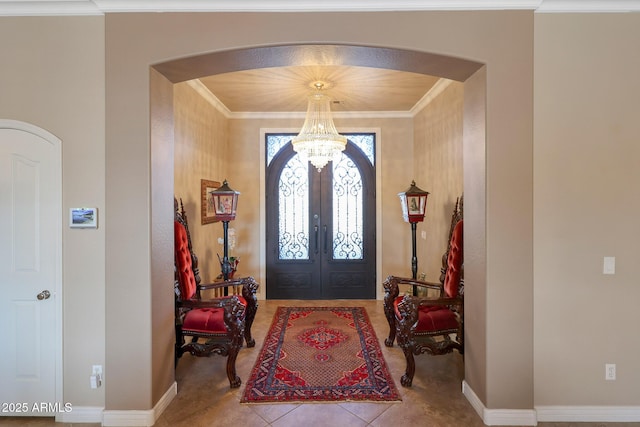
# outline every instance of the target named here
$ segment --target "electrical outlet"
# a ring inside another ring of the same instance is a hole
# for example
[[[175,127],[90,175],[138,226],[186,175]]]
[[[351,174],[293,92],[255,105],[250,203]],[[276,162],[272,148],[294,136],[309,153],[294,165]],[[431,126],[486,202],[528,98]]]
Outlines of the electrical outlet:
[[[96,389],[100,387],[102,383],[103,375],[102,365],[93,365],[92,368],[92,374],[90,377],[90,385],[92,389]]]
[[[603,274],[608,275],[614,275],[615,273],[615,257],[611,257],[607,256],[608,257],[604,257],[603,264]]]
[[[616,364],[605,364],[605,379],[608,380],[616,380]]]

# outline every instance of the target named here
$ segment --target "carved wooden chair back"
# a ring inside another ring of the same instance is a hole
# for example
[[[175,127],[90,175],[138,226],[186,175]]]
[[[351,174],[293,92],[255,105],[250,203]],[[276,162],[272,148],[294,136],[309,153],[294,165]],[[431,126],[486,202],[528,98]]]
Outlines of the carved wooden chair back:
[[[425,353],[433,355],[445,354],[456,350],[462,354],[464,353],[464,287],[463,272],[464,268],[463,253],[463,205],[462,197],[457,200],[453,211],[447,248],[442,260],[440,282],[436,283],[394,276],[389,276],[383,284],[385,291],[384,308],[390,329],[389,335],[385,342],[388,347],[392,347],[396,336],[398,344],[403,350],[407,363],[406,371],[400,381],[403,386],[411,386],[415,370],[414,355]],[[438,291],[439,298],[426,298],[410,295],[399,296],[401,284],[415,288],[432,289]]]
[[[257,309],[256,293],[258,285],[252,277],[218,282],[210,284],[201,284],[197,257],[193,251],[186,215],[183,206],[178,207],[178,200],[174,198],[175,216],[174,227],[175,275],[175,297],[176,365],[180,357],[186,352],[196,356],[209,356],[213,354],[219,354],[227,357],[227,375],[232,388],[239,387],[241,380],[236,374],[235,361],[245,339],[248,347],[255,347],[255,341],[251,336],[251,328]],[[208,299],[202,299],[202,291],[209,290],[218,291],[222,289],[233,289],[230,295]]]

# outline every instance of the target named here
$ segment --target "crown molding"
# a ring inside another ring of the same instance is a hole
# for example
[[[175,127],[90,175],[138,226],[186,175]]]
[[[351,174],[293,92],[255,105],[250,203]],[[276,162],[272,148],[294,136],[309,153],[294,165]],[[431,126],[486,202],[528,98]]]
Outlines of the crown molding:
[[[14,1],[4,0],[0,0],[0,16],[89,16],[104,15],[104,13],[93,1],[87,0],[78,0],[64,1],[52,0],[46,1],[24,0]]]
[[[340,0],[324,0],[320,2],[316,0],[218,0],[214,2],[207,0],[166,0],[162,1],[140,0],[93,0],[103,11],[115,11],[119,12],[138,11],[161,8],[165,11],[219,11],[242,12],[310,12],[335,11],[380,11],[455,10],[510,9],[536,9],[542,0],[352,0],[348,1]]]
[[[78,16],[103,15],[107,13],[144,12],[345,12],[368,11],[420,11],[491,10],[530,10],[540,13],[640,12],[640,0],[353,0],[349,1],[339,0],[325,0],[320,2],[315,0],[125,0],[0,0],[0,16]]]
[[[454,81],[444,78],[440,78],[436,83],[416,104],[411,110],[412,117],[414,116],[427,106],[450,85]]]
[[[536,10],[537,13],[615,13],[640,12],[640,0],[545,0],[540,2],[540,6]]]
[[[306,116],[306,112],[232,112],[198,79],[194,79],[186,82],[189,86],[214,108],[222,114],[226,119],[268,119],[272,120],[281,119],[298,119],[303,120]],[[370,111],[332,112],[332,117],[345,119],[354,118],[358,119],[369,118],[379,119],[388,118],[412,118],[416,112],[412,110],[407,112],[401,111]]]
[[[202,83],[200,79],[196,79],[185,82],[195,91],[206,101],[223,115],[227,119],[231,118],[233,113]]]

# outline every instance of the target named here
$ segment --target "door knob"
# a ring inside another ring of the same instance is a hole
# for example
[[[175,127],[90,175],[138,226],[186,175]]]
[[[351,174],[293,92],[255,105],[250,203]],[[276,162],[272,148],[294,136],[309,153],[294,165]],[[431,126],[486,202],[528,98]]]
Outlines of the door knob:
[[[50,298],[50,291],[46,290],[43,290],[41,293],[37,294],[37,299],[40,300],[44,300]]]

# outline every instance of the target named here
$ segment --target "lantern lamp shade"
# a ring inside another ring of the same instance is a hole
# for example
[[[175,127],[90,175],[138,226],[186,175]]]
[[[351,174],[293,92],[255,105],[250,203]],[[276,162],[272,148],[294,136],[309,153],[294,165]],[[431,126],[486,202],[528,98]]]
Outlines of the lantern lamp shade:
[[[224,180],[223,185],[210,193],[211,194],[214,210],[214,221],[230,221],[235,219],[238,199],[240,193],[230,188],[227,181]]]
[[[412,223],[423,222],[426,210],[427,198],[430,193],[420,189],[415,185],[415,181],[412,181],[411,186],[405,191],[397,194],[400,198],[404,221],[407,222]]]

